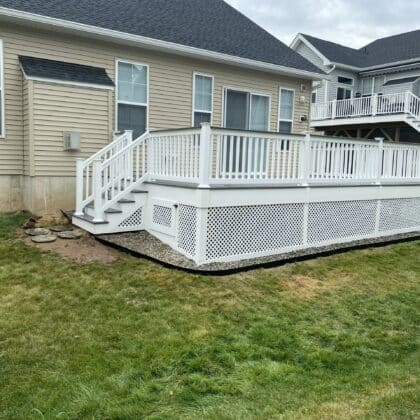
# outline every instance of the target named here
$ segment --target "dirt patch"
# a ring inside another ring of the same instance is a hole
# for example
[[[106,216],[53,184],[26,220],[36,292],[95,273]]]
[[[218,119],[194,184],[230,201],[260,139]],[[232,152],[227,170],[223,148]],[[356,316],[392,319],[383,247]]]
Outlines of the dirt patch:
[[[313,277],[300,275],[294,275],[286,280],[282,280],[282,284],[293,293],[293,294],[302,299],[311,299],[315,297],[328,288],[330,287],[320,280]]]
[[[43,251],[49,251],[57,253],[62,256],[81,263],[98,262],[111,263],[119,259],[119,252],[100,243],[93,237],[84,232],[82,238],[75,240],[66,240],[58,238],[55,242],[42,244],[36,244],[32,242],[30,237],[26,237],[21,229],[17,236],[23,237],[26,244],[30,246],[34,246]]]

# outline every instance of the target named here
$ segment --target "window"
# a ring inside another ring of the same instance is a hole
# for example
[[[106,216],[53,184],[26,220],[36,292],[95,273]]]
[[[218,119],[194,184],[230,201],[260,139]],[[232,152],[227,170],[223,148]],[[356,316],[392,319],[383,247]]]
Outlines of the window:
[[[337,90],[337,100],[339,100],[350,99],[352,96],[352,90],[350,89],[344,88],[342,87],[338,87]]]
[[[383,76],[374,76],[376,77],[371,77],[362,79],[362,95],[365,96],[370,96],[376,93],[377,94],[382,94],[383,92],[383,86],[385,81],[385,77]]]
[[[224,124],[226,128],[259,131],[268,131],[269,127],[269,96],[256,94],[230,89],[225,89],[224,99],[225,103],[224,116]]]
[[[349,85],[353,85],[353,79],[351,78],[346,77],[342,76],[338,76],[338,83],[343,84]]]
[[[213,77],[196,73],[194,74],[193,91],[193,126],[198,127],[204,122],[212,123],[213,88]]]
[[[4,88],[3,55],[3,43],[1,39],[0,41],[0,137],[4,137],[5,135],[5,115],[4,94]]]
[[[121,131],[126,130],[133,130],[133,137],[136,138],[143,134],[147,130],[148,110],[148,66],[124,61],[117,61],[117,129]]]
[[[279,120],[278,131],[281,133],[291,133],[293,126],[294,102],[294,92],[293,90],[281,88],[279,98]]]
[[[315,90],[312,91],[311,102],[312,104],[316,104],[317,100],[317,91]]]

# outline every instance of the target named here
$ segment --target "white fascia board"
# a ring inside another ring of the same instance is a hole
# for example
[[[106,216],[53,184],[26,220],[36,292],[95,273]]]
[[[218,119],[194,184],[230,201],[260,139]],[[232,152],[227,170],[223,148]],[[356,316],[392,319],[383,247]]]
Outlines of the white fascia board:
[[[387,70],[396,67],[400,67],[406,65],[413,64],[420,61],[420,57],[402,61],[401,61],[372,66],[370,67],[359,67],[351,66],[340,63],[332,63],[338,68],[340,68],[355,71],[361,73],[371,72],[383,70]]]
[[[296,51],[297,46],[298,48],[299,42],[300,42],[304,44],[312,51],[319,56],[325,66],[329,66],[332,65],[331,61],[325,56],[314,46],[301,34],[299,32],[290,45],[290,49],[291,48]]]
[[[42,27],[73,34],[84,34],[96,39],[112,41],[120,44],[124,44],[159,51],[207,60],[235,66],[253,69],[302,79],[313,80],[322,80],[323,74],[293,68],[225,54],[179,44],[113,30],[85,24],[40,15],[16,10],[3,7],[0,7],[0,19],[23,24],[28,24],[33,27]]]

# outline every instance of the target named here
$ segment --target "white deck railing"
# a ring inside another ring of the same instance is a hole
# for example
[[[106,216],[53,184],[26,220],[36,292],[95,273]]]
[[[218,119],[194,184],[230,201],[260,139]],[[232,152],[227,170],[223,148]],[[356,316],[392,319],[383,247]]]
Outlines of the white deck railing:
[[[389,182],[407,183],[420,182],[420,144],[394,144],[377,141],[354,140],[320,136],[252,132],[213,128],[204,123],[201,129],[187,129],[147,133],[131,142],[131,132],[119,138],[102,151],[86,161],[79,161],[77,165],[77,214],[82,214],[86,205],[94,205],[96,222],[102,220],[103,212],[144,181],[174,181],[194,183],[203,188],[209,188],[213,185],[293,185],[326,184],[340,185],[360,183],[374,183],[379,184]]]
[[[332,119],[361,117],[382,115],[403,114],[410,115],[416,118],[420,118],[420,99],[411,92],[407,91],[393,94],[380,95],[376,94],[371,96],[341,100],[335,100],[328,102],[312,105],[311,116],[312,121],[328,120]]]

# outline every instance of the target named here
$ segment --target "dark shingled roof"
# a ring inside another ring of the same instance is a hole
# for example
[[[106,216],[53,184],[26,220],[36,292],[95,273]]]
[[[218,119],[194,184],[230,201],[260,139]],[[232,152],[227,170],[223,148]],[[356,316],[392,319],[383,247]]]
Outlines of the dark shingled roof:
[[[41,15],[147,37],[230,55],[322,74],[321,70],[249,19],[222,0],[0,0],[0,6]]]
[[[99,85],[113,87],[114,84],[107,74],[105,69],[94,67],[70,63],[30,57],[24,56],[19,56],[19,60],[25,74],[29,77],[43,78],[61,81]]]
[[[397,79],[390,80],[384,83],[383,86],[397,85],[400,84],[408,83],[412,83],[419,79],[419,76],[412,76],[414,77],[409,77]]]
[[[333,62],[363,68],[382,65],[418,58],[420,59],[420,30],[418,30],[379,39],[359,49],[350,48],[339,44],[313,37],[309,35],[302,34],[306,39],[326,57]]]

